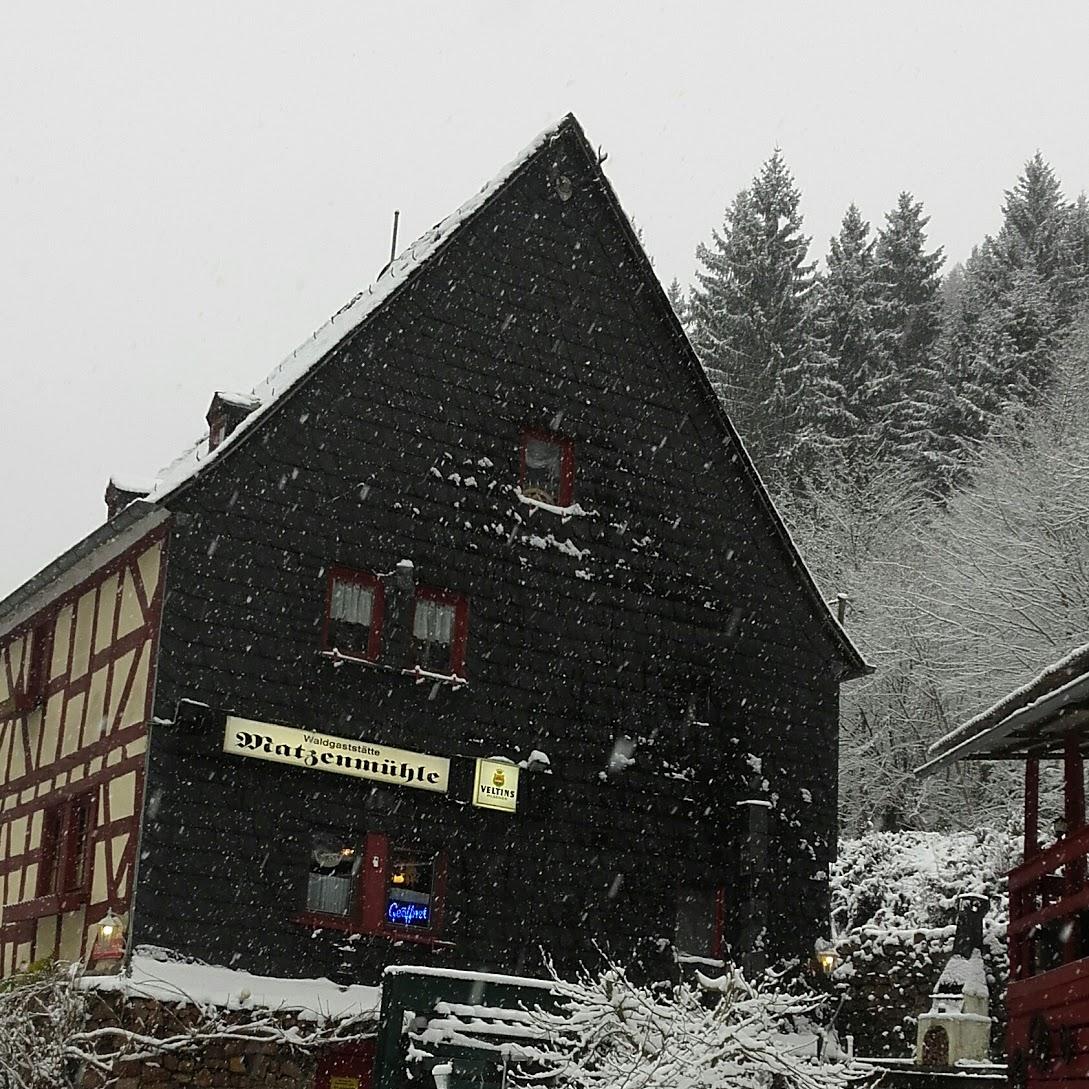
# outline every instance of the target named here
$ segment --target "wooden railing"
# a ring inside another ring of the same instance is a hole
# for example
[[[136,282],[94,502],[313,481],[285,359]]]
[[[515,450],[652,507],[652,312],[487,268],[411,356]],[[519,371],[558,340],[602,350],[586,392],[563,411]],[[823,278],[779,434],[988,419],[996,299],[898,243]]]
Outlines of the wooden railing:
[[[1089,955],[1089,933],[1083,934],[1081,914],[1089,910],[1089,890],[1086,886],[1086,859],[1089,854],[1089,826],[1085,826],[1028,858],[1008,875],[1010,921],[1008,931],[1011,980],[1023,979]]]

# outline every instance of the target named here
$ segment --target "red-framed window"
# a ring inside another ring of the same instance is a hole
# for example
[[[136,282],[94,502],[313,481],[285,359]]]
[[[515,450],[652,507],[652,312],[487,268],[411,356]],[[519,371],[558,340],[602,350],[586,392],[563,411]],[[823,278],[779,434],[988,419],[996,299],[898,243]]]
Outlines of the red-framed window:
[[[678,889],[675,940],[675,946],[679,954],[708,959],[722,960],[723,947],[725,888],[682,887]]]
[[[520,454],[520,491],[524,497],[552,505],[564,507],[571,505],[573,498],[574,472],[575,465],[574,445],[571,440],[546,432],[534,430],[524,430],[521,435]]]
[[[328,576],[323,634],[323,649],[336,651],[345,656],[375,661],[379,658],[384,610],[384,597],[382,583],[375,575],[337,566],[331,569]]]
[[[468,602],[465,595],[418,585],[415,592],[412,628],[412,665],[434,673],[465,677],[468,618]]]
[[[431,943],[441,934],[444,925],[447,866],[445,851],[382,833],[368,833],[361,843],[352,837],[317,832],[313,837],[304,908],[295,920],[306,925],[379,935],[395,939]]]
[[[52,652],[54,618],[50,616],[39,621],[26,636],[29,644],[16,685],[14,708],[17,713],[25,713],[40,705],[44,698],[49,678]]]
[[[67,895],[82,899],[89,892],[91,860],[91,836],[94,826],[96,798],[94,794],[84,794],[45,809],[40,846],[36,896]]]

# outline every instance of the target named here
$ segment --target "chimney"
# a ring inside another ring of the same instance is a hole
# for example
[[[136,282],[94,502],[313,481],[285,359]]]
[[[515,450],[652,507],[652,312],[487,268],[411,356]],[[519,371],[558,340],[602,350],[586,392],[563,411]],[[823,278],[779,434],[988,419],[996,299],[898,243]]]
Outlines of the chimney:
[[[982,1062],[988,1059],[990,1039],[989,991],[983,954],[983,920],[989,904],[987,897],[975,894],[958,896],[958,914],[952,953],[932,993],[930,1010],[918,1016],[915,1061],[916,1065],[929,1068],[953,1066],[962,1061]]]
[[[206,416],[209,429],[208,448],[209,452],[215,450],[237,427],[246,418],[260,405],[260,400],[252,395],[218,391],[214,395]]]
[[[973,950],[983,950],[983,921],[989,905],[988,897],[976,894],[961,894],[957,902],[958,910],[954,943],[952,953],[967,960],[971,958]]]
[[[107,507],[108,519],[112,519],[123,509],[135,500],[146,497],[152,489],[153,485],[128,481],[122,483],[115,477],[111,476],[108,482],[104,497]]]
[[[385,613],[383,625],[385,642],[384,655],[395,665],[410,665],[416,580],[413,562],[408,559],[402,559],[391,572],[383,573],[379,576],[383,587],[384,609]]]

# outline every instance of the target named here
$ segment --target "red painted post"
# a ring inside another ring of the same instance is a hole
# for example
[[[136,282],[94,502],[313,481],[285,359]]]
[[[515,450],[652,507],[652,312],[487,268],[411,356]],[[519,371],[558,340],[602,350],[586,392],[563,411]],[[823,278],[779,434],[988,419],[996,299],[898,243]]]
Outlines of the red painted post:
[[[1024,809],[1024,846],[1023,853],[1024,861],[1031,859],[1039,850],[1038,822],[1039,818],[1039,758],[1030,758],[1026,761],[1025,770]]]
[[[1073,836],[1085,826],[1085,803],[1084,770],[1078,735],[1073,732],[1066,734],[1064,748],[1064,777],[1065,815],[1068,838]],[[1082,957],[1081,924],[1077,915],[1066,920],[1066,935],[1064,941],[1064,961],[1068,963]],[[1065,867],[1064,895],[1070,896],[1081,890],[1085,881],[1085,857],[1082,855],[1070,861]]]
[[[1078,735],[1071,733],[1065,736],[1064,770],[1065,778],[1065,813],[1068,835],[1072,835],[1085,824],[1085,799],[1083,759],[1080,751]]]

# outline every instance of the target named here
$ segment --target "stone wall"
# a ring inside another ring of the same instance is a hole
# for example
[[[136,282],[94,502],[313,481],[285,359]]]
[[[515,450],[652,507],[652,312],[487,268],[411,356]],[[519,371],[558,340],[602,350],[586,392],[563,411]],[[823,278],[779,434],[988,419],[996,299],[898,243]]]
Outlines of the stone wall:
[[[297,1033],[300,1038],[314,1035],[315,1023],[300,1020],[293,1014],[259,1010],[227,1013],[217,1010],[213,1013],[192,1005],[172,1005],[151,1000],[90,993],[84,1033],[105,1029],[104,1050],[115,1051],[120,1042],[129,1054],[112,1063],[109,1073],[99,1072],[88,1062],[74,1074],[73,1083],[78,1089],[177,1089],[194,1086],[203,1089],[313,1089],[319,1071],[339,1045],[327,1042],[317,1046],[293,1044],[288,1037]],[[271,1034],[277,1039],[257,1038]]]

